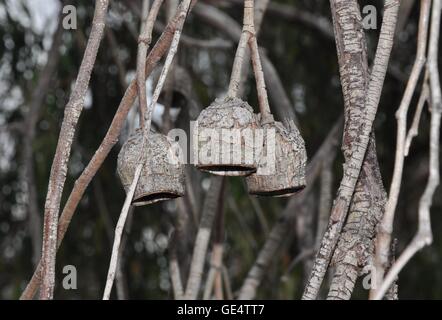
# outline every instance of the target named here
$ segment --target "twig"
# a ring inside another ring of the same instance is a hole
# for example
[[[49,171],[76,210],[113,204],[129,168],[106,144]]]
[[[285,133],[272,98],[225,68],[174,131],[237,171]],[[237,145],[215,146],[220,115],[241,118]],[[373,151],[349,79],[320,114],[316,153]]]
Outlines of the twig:
[[[87,187],[106,158],[110,151],[117,141],[127,115],[133,104],[137,95],[136,81],[132,81],[126,91],[122,99],[106,135],[96,152],[80,176],[76,181],[74,187],[69,196],[59,220],[57,243],[58,248],[60,246],[75,211]],[[149,54],[146,61],[146,75],[147,77],[169,48],[173,38],[175,30],[179,27],[180,22],[183,18],[178,11],[173,20],[168,24],[163,33]],[[41,260],[26,288],[19,299],[32,299],[40,285],[42,279],[41,277],[42,265]],[[194,0],[191,6],[195,3]]]
[[[377,110],[393,43],[393,40],[399,4],[399,0],[386,0],[384,3],[385,10],[371,76],[366,96],[365,110],[361,116],[363,120],[357,126],[357,146],[352,146],[351,155],[344,165],[344,174],[339,188],[337,197],[331,212],[329,224],[322,240],[320,248],[316,257],[309,281],[303,295],[303,299],[315,299],[318,293],[327,269],[347,214],[369,142],[373,124]]]
[[[40,299],[52,299],[55,282],[55,264],[57,248],[57,239],[58,217],[61,197],[67,172],[67,165],[69,158],[76,127],[83,105],[84,100],[100,43],[102,38],[105,25],[105,18],[109,2],[108,0],[96,1],[94,16],[90,35],[74,88],[71,94],[69,101],[66,106],[63,120],[54,158],[51,169],[45,207],[43,237],[42,267],[42,286],[40,292]]]
[[[248,27],[251,29],[251,33],[249,41],[249,45],[251,53],[252,64],[256,82],[258,97],[258,102],[261,115],[261,122],[264,123],[273,121],[273,117],[271,114],[267,93],[261,61],[258,48],[257,39],[256,39],[253,21],[253,17],[249,20],[253,23]],[[252,7],[251,13],[253,13],[253,0],[249,0]],[[244,2],[247,3],[247,0]]]
[[[140,163],[136,168],[133,180],[127,193],[127,195],[115,230],[115,234],[112,252],[111,259],[108,272],[106,284],[103,296],[103,300],[109,300],[109,299],[115,276],[115,272],[117,267],[121,237],[129,210],[134,193],[140,176],[141,171],[143,167],[143,163]]]
[[[222,268],[222,276],[226,293],[226,299],[229,300],[233,300],[233,292],[232,292],[230,279],[227,268],[223,265]]]
[[[216,209],[220,198],[220,194],[222,190],[222,186],[225,180],[224,177],[212,177],[211,182],[204,204],[199,227],[196,237],[188,279],[186,288],[184,298],[189,300],[193,300],[197,298],[200,287],[206,254],[210,238],[212,226],[215,218]]]
[[[390,245],[395,211],[399,195],[401,184],[405,153],[405,148],[407,124],[407,115],[412,96],[415,90],[417,82],[425,62],[425,54],[427,41],[430,0],[423,0],[421,2],[417,48],[417,52],[415,62],[400,105],[396,113],[397,123],[398,121],[397,131],[395,161],[394,169],[387,202],[384,215],[378,228],[378,233],[376,241],[376,246],[374,264],[376,272],[376,276],[377,286],[379,286],[384,276],[385,270],[388,264]],[[373,288],[370,292],[370,296],[376,295],[376,289]]]
[[[146,57],[152,38],[152,30],[163,0],[155,0],[152,5],[151,9],[149,11],[149,0],[143,0],[142,9],[141,29],[138,41],[137,64],[137,83],[140,111],[140,125],[144,131],[145,117],[144,109],[147,104],[146,91],[146,78],[145,71]]]
[[[241,74],[243,66],[246,56],[246,51],[247,43],[249,38],[249,34],[243,29],[239,41],[235,57],[228,89],[227,96],[236,97],[238,94],[241,78]],[[244,23],[246,18],[246,10],[244,7]]]
[[[381,299],[384,295],[402,269],[415,253],[427,245],[431,244],[433,239],[431,230],[430,209],[435,190],[439,183],[439,144],[440,126],[442,107],[442,98],[438,66],[438,53],[441,7],[441,0],[434,0],[432,8],[430,37],[429,40],[427,68],[429,75],[430,86],[431,106],[430,141],[430,150],[429,173],[428,181],[424,192],[419,203],[419,222],[417,232],[413,239],[390,269],[380,287],[375,292],[372,299]]]
[[[262,58],[262,63],[265,75],[268,79],[268,91],[277,115],[282,119],[288,118],[293,119],[297,123],[296,115],[293,111],[293,107],[283,86],[279,76],[274,66],[267,56],[263,53]],[[207,23],[224,33],[233,41],[238,42],[242,34],[241,28],[235,20],[222,11],[212,6],[201,3],[195,7],[195,14],[205,21]],[[242,90],[242,76],[238,85],[238,95]],[[257,22],[254,28],[258,28]],[[240,73],[245,74],[244,69]],[[247,61],[246,60],[243,56],[243,61]]]
[[[336,154],[336,149],[333,149],[332,153],[327,161],[323,163],[320,180],[320,190],[318,211],[318,215],[316,232],[315,247],[319,248],[322,237],[326,229],[330,211],[332,204],[332,200],[333,172],[332,167]]]
[[[223,263],[222,261],[224,248],[223,246],[224,242],[224,202],[225,184],[224,184],[221,191],[220,197],[217,208],[217,214],[215,224],[216,225],[214,233],[210,267],[205,286],[203,297],[204,300],[207,300],[211,298],[212,292],[215,286],[215,297],[219,300],[223,299],[222,280],[222,275],[221,271]]]
[[[169,271],[175,300],[182,299],[184,292],[181,276],[181,273],[179,265],[176,247],[177,243],[177,238],[176,231],[173,231],[169,241]]]
[[[409,130],[408,131],[405,142],[404,152],[404,156],[408,156],[412,140],[418,135],[418,131],[419,125],[420,120],[424,105],[429,99],[429,88],[426,80],[427,76],[426,76],[424,80],[424,84],[417,105],[413,119],[412,124]]]

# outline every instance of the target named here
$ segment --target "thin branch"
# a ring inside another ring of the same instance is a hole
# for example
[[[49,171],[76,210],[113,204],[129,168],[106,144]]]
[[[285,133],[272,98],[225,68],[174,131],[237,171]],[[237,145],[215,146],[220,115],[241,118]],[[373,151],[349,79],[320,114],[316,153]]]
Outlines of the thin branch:
[[[226,299],[229,300],[233,300],[233,293],[232,291],[230,279],[227,268],[223,265],[222,268],[222,276],[226,293]]]
[[[262,64],[265,76],[268,78],[268,92],[274,108],[277,114],[281,120],[286,118],[293,119],[296,124],[298,122],[293,111],[293,107],[283,86],[275,67],[266,55],[262,53]],[[200,3],[195,8],[195,14],[207,23],[225,34],[233,41],[238,42],[242,34],[241,28],[236,21],[224,12],[212,6]],[[242,91],[242,76],[238,85],[238,92]],[[255,21],[255,28],[258,28],[258,24]],[[245,73],[243,68],[241,74]],[[258,7],[259,2],[257,4]]]
[[[386,0],[384,4],[385,11],[371,75],[366,96],[365,110],[362,116],[363,121],[356,125],[358,134],[356,139],[357,143],[351,149],[351,155],[344,165],[344,174],[339,188],[337,197],[331,212],[329,224],[316,257],[309,281],[303,295],[303,299],[316,299],[321,285],[327,270],[331,258],[337,243],[347,214],[369,142],[373,124],[376,114],[392,48],[397,15],[399,4],[399,0]]]
[[[96,3],[91,32],[74,88],[71,94],[69,101],[66,106],[63,120],[54,158],[51,169],[45,207],[43,237],[42,267],[42,287],[40,291],[40,299],[53,299],[55,281],[55,264],[57,248],[57,237],[58,219],[61,197],[67,172],[67,166],[77,123],[82,110],[91,75],[95,62],[99,46],[102,38],[105,25],[105,19],[109,2],[108,0],[96,1]]]
[[[141,171],[146,160],[146,153],[142,152],[139,158],[138,165],[135,171],[133,180],[126,197],[115,231],[114,245],[113,246],[111,260],[109,267],[106,285],[102,300],[107,300],[109,299],[115,276],[115,272],[117,267],[121,237],[124,227],[130,206]],[[190,6],[191,0],[183,0],[183,5],[179,13],[183,18],[180,22],[179,27],[175,30],[173,39],[156,87],[153,94],[152,99],[147,107],[145,123],[143,130],[143,138],[141,150],[143,150],[146,142],[149,136],[151,119],[154,109],[164,85],[168,73],[173,60],[178,48],[182,28]],[[149,22],[149,19],[146,24],[153,26],[154,21]],[[137,66],[144,69],[145,65],[139,65]],[[154,6],[151,10],[157,10]],[[155,14],[153,20],[156,16]]]
[[[300,23],[308,27],[318,31],[323,36],[328,39],[334,39],[333,28],[329,20],[325,17],[308,12],[309,11],[302,10],[291,5],[280,3],[270,2],[267,10],[269,15],[273,16],[273,18],[280,18],[290,22]],[[227,2],[231,2],[237,5],[242,5],[243,0],[224,0]],[[220,0],[214,0],[217,2]]]
[[[418,38],[416,59],[400,105],[396,113],[397,123],[398,121],[396,144],[395,162],[392,180],[390,187],[388,200],[385,209],[384,215],[379,226],[376,242],[376,246],[374,264],[375,265],[377,286],[379,286],[384,276],[388,262],[394,217],[400,190],[402,179],[402,175],[404,162],[407,124],[407,115],[410,103],[418,80],[425,62],[425,54],[427,42],[428,25],[430,6],[431,0],[422,0],[420,11]],[[371,296],[376,295],[376,288],[369,291]]]
[[[333,149],[329,159],[323,164],[321,172],[320,181],[320,190],[318,210],[317,226],[316,231],[315,247],[319,248],[322,237],[326,229],[330,211],[332,204],[333,172],[332,168],[334,160],[336,156],[336,149]]]
[[[113,246],[110,264],[109,267],[106,284],[103,296],[103,300],[109,300],[110,295],[114,280],[118,262],[119,250],[121,239],[121,237],[132,200],[143,166],[143,163],[140,163],[136,168],[133,180],[128,191],[121,213],[116,226]]]
[[[140,111],[140,125],[144,131],[145,119],[145,115],[144,111],[147,104],[146,91],[146,78],[145,71],[146,57],[152,38],[152,30],[163,0],[155,0],[152,5],[151,9],[149,11],[149,0],[143,0],[142,9],[141,29],[138,41],[137,64],[137,83]]]
[[[244,63],[246,59],[246,51],[247,43],[249,39],[249,33],[243,28],[238,45],[232,69],[227,96],[236,97],[238,94],[241,78],[241,74]],[[244,10],[244,21],[246,18],[246,7]]]
[[[123,126],[128,113],[132,106],[137,96],[137,90],[136,81],[132,81],[126,91],[122,99],[106,135],[96,152],[80,176],[76,181],[73,189],[66,203],[59,221],[57,244],[59,248],[75,211],[87,187],[106,158],[112,148],[116,143]],[[146,78],[151,72],[169,48],[173,38],[176,29],[178,28],[183,18],[178,11],[173,20],[167,26],[165,30],[149,54],[146,61]],[[41,277],[42,265],[41,260],[26,288],[19,299],[32,299],[40,285],[42,279]],[[191,6],[195,3],[194,0]]]
[[[219,203],[221,192],[226,179],[223,177],[212,177],[211,182],[204,204],[199,227],[196,237],[188,279],[186,288],[184,298],[188,300],[194,300],[197,298],[199,291],[204,267],[204,263],[206,259],[206,254],[215,217],[216,209]]]
[[[213,289],[215,292],[215,298],[219,300],[223,300],[222,279],[222,274],[221,272],[223,263],[222,258],[223,258],[224,244],[224,203],[225,183],[221,191],[219,202],[217,208],[217,213],[216,217],[212,251],[209,271],[206,282],[203,297],[204,300],[207,300],[211,298]]]
[[[442,5],[441,0],[434,0],[432,8],[430,37],[429,41],[427,66],[429,75],[430,86],[431,106],[430,141],[430,150],[429,173],[428,181],[424,192],[419,203],[419,221],[417,233],[411,242],[393,265],[387,274],[380,287],[375,292],[372,299],[381,299],[384,295],[402,269],[412,257],[414,254],[425,246],[431,244],[433,239],[431,230],[430,209],[435,190],[439,184],[439,143],[440,127],[442,107],[442,98],[439,73],[438,68],[438,53],[440,26],[440,20]]]
[[[307,168],[307,186],[299,196],[291,198],[288,203],[281,216],[272,228],[266,241],[258,255],[256,260],[250,269],[243,283],[239,293],[239,299],[244,300],[253,299],[265,273],[270,264],[274,260],[279,248],[287,233],[289,228],[289,223],[296,211],[295,209],[299,204],[303,202],[313,188],[314,182],[319,175],[324,161],[328,158],[330,153],[338,145],[342,124],[342,116],[334,125],[328,134],[326,138],[312,159]]]
[[[176,245],[177,247],[177,236],[176,231],[173,231],[169,241],[169,272],[170,276],[175,300],[183,299],[184,291],[181,277],[181,273],[178,261],[177,250]]]
[[[408,156],[411,144],[413,139],[418,135],[418,131],[420,120],[424,105],[429,99],[429,87],[427,83],[427,80],[425,78],[423,88],[419,98],[413,119],[412,124],[407,134],[405,142],[404,152],[404,156]]]

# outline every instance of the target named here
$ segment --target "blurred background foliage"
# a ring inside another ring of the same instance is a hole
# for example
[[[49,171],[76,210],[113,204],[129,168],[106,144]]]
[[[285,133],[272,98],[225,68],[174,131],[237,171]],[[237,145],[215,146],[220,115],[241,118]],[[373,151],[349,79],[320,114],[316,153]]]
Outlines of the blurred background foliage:
[[[45,63],[60,7],[59,0],[0,0],[0,299],[17,299],[34,271],[23,167],[23,136],[20,126],[29,108],[32,90],[39,81],[39,72]],[[278,72],[296,115],[311,159],[343,109],[334,39],[303,23],[284,18],[270,11],[265,15],[259,41]],[[122,144],[118,144],[111,152],[84,195],[57,256],[57,284],[55,297],[59,299],[96,299],[101,297],[105,282],[113,238],[113,230],[126,195],[116,175],[116,157]],[[139,5],[139,0],[111,1],[107,27],[116,38],[113,46],[106,35],[102,41],[72,151],[62,206],[74,182],[88,162],[104,136],[125,90],[114,58],[115,53],[126,71],[125,81],[134,78],[139,18],[130,5]],[[127,230],[123,262],[123,271],[129,299],[164,299],[172,297],[168,271],[168,239],[176,217],[176,200],[135,209]],[[60,59],[40,113],[35,138],[32,142],[39,213],[43,214],[48,178],[65,106],[82,57],[93,14],[94,2],[86,0],[72,1],[78,11],[78,30],[63,31]],[[239,289],[271,227],[285,207],[286,199],[258,199],[258,206],[251,202],[241,178],[229,178],[224,204],[226,218],[224,263],[227,268],[234,292]],[[414,1],[409,17],[397,34],[391,60],[392,72],[388,73],[375,125],[378,155],[384,182],[387,191],[392,174],[396,131],[395,112],[399,104],[415,55],[418,12],[418,1]],[[298,264],[287,276],[283,277],[290,263],[302,248],[303,237],[314,237],[319,187],[315,186],[311,197],[306,198],[306,213],[312,220],[300,234],[293,221],[281,252],[273,262],[259,289],[258,298],[281,299],[299,299],[302,293],[307,263]],[[432,211],[434,243],[414,257],[400,275],[399,298],[442,298],[442,237],[441,192],[439,188],[434,198]],[[416,232],[417,204],[425,185],[428,168],[428,133],[429,113],[424,110],[418,135],[407,159],[395,226],[395,235],[398,239],[399,253]],[[176,61],[191,74],[195,97],[200,107],[207,106],[212,100],[226,91],[235,50],[233,42],[229,49],[210,49],[181,44]],[[184,33],[196,39],[230,39],[222,32],[214,28],[192,13],[185,24]],[[279,0],[274,2],[310,13],[315,17],[331,21],[329,2],[325,0]],[[78,272],[78,289],[67,291],[60,284],[64,265],[75,265]],[[240,23],[242,19],[241,7],[233,1],[201,1],[214,5]],[[249,76],[246,89],[247,99],[252,106],[257,106],[253,77]],[[339,152],[333,168],[335,192],[342,173],[342,157]],[[209,177],[203,174],[198,176],[202,191],[196,195],[201,208]],[[379,30],[367,30],[370,60]],[[378,9],[378,25],[381,20],[382,1],[360,1],[361,6],[372,3]],[[367,291],[359,287],[353,297],[362,299],[367,297]],[[266,222],[261,224],[256,212],[261,208]],[[158,20],[164,25],[166,18],[163,9]],[[181,110],[177,123],[178,127],[185,111]],[[416,105],[416,96],[412,104],[410,116]],[[156,29],[154,41],[160,35]]]

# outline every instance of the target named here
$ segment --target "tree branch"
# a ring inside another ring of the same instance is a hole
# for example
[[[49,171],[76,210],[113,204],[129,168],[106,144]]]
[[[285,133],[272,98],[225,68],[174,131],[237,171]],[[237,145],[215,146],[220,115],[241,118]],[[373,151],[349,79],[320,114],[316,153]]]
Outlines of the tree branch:
[[[106,135],[91,160],[75,183],[74,187],[65,205],[59,221],[57,242],[57,246],[59,247],[70,223],[73,215],[87,187],[106,158],[110,151],[117,141],[127,115],[137,96],[137,92],[136,81],[132,81],[126,91],[122,99],[110,126]],[[179,26],[180,21],[183,17],[178,12],[173,19],[167,26],[155,45],[150,52],[146,61],[146,77],[151,73],[153,69],[167,51],[172,41],[175,31]],[[19,299],[32,299],[41,282],[42,263],[40,261],[30,281]],[[192,1],[191,8],[194,4],[195,0]]]
[[[441,0],[434,0],[432,8],[430,37],[429,39],[427,68],[429,75],[430,86],[431,106],[430,141],[430,150],[429,173],[428,181],[424,192],[419,203],[419,220],[418,229],[416,234],[411,242],[390,269],[382,283],[380,287],[373,293],[373,299],[381,299],[384,295],[402,269],[415,253],[427,245],[431,244],[433,239],[431,230],[430,209],[435,190],[439,184],[439,144],[440,127],[442,107],[442,98],[439,73],[438,68],[438,53],[440,26],[440,21],[442,5]]]
[[[423,0],[421,3],[416,59],[400,105],[396,113],[397,123],[398,121],[396,144],[395,162],[392,180],[390,187],[388,200],[385,208],[385,212],[379,227],[376,242],[376,252],[374,264],[376,273],[375,279],[377,283],[375,287],[378,287],[382,281],[388,264],[392,231],[395,211],[401,186],[405,152],[407,128],[407,115],[410,103],[423,67],[425,62],[425,54],[427,41],[428,25],[430,5],[430,0]],[[377,295],[374,287],[369,294],[372,296]]]
[[[346,128],[344,132],[355,136],[350,140],[351,146],[348,150],[348,154],[344,151],[344,156],[348,159],[344,164],[344,174],[339,188],[337,197],[332,209],[328,226],[315,260],[309,281],[303,295],[303,299],[315,299],[317,296],[324,277],[340,235],[352,198],[369,142],[373,124],[376,115],[384,80],[393,43],[394,34],[399,4],[399,0],[386,0],[384,4],[385,11],[370,80],[367,91],[364,111],[354,115],[361,120],[349,123],[355,127]],[[347,42],[349,53],[356,53],[363,49],[359,47],[360,43]],[[349,33],[344,36],[352,37],[351,24],[355,22],[351,19],[341,26],[345,30],[350,29]],[[344,5],[340,8],[345,11],[345,5],[350,3],[340,0],[335,0],[336,5]],[[343,83],[343,88],[351,84]],[[354,81],[361,81],[360,77]],[[348,142],[344,136],[344,143]]]
[[[42,287],[40,293],[40,299],[52,299],[55,282],[55,264],[57,248],[57,239],[58,217],[61,199],[67,172],[67,166],[77,123],[82,110],[92,71],[105,26],[105,19],[109,0],[96,1],[96,3],[91,33],[88,42],[76,81],[68,103],[66,106],[58,142],[51,169],[45,207],[43,236],[42,269]]]

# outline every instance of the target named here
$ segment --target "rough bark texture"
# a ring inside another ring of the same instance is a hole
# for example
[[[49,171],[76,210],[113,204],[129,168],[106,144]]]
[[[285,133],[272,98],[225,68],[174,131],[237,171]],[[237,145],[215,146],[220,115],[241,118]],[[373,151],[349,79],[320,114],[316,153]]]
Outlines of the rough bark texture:
[[[47,61],[40,73],[39,77],[39,81],[32,93],[28,112],[25,117],[25,129],[23,140],[23,160],[25,169],[26,185],[28,197],[28,203],[29,225],[33,249],[33,253],[32,260],[35,267],[41,256],[41,220],[38,203],[34,167],[34,155],[33,144],[36,132],[36,129],[41,109],[44,104],[44,99],[50,88],[51,81],[60,58],[60,46],[63,32],[62,23],[62,17],[60,14],[58,26],[52,37],[52,44],[48,54]]]
[[[337,48],[345,106],[351,106],[345,110],[346,118],[343,140],[343,150],[345,161],[343,170],[344,174],[331,212],[329,224],[325,233],[313,267],[309,282],[303,294],[303,299],[316,299],[321,285],[340,235],[352,198],[370,140],[371,132],[381,93],[391,51],[399,3],[397,0],[386,1],[384,17],[368,88],[365,82],[367,78],[366,70],[357,66],[363,66],[366,60],[366,51],[362,32],[361,17],[358,4],[354,1],[332,0],[331,5],[333,14]]]
[[[348,216],[337,246],[332,263],[336,268],[336,270],[327,299],[350,299],[357,276],[367,264],[371,264],[371,258],[373,254],[373,245],[372,240],[375,234],[375,228],[382,215],[386,197],[379,169],[376,153],[374,133],[372,133],[367,151],[355,189]],[[356,0],[345,9],[338,3],[331,2],[331,6],[336,36],[336,40],[345,105],[346,122],[344,136],[343,152],[348,162],[357,133],[354,129],[360,120],[360,116],[365,108],[365,96],[369,81],[365,37],[359,10]],[[358,44],[355,51],[350,57],[346,55],[349,45],[352,41]],[[344,29],[340,27],[347,24],[349,19],[354,19],[355,23],[347,25],[352,29]]]
[[[372,265],[374,250],[374,239],[377,224],[382,216],[386,200],[386,193],[383,187],[378,162],[376,156],[374,137],[372,137],[353,197],[348,216],[334,254],[332,264],[336,269],[328,296],[328,299],[333,299],[346,300],[350,299],[357,276],[362,274],[364,267]]]
[[[103,35],[105,24],[105,18],[109,1],[107,0],[98,0],[96,4],[92,27],[89,39],[75,84],[69,100],[66,106],[58,142],[50,174],[48,189],[45,205],[44,224],[43,234],[42,271],[43,280],[40,295],[40,299],[52,299],[55,282],[55,260],[57,248],[57,238],[58,218],[59,208],[67,172],[67,166],[77,123],[84,105],[84,101],[92,71],[100,43]]]
[[[264,245],[260,251],[256,260],[249,272],[239,292],[239,299],[249,300],[255,298],[257,289],[267,269],[274,260],[279,248],[284,240],[290,226],[290,223],[296,211],[295,209],[299,204],[303,202],[311,189],[315,179],[319,175],[322,164],[328,157],[331,151],[337,146],[339,139],[339,135],[341,127],[342,119],[338,119],[325,140],[307,167],[307,173],[306,177],[307,183],[307,187],[299,197],[292,197],[289,201],[281,216],[272,228],[268,237]]]

